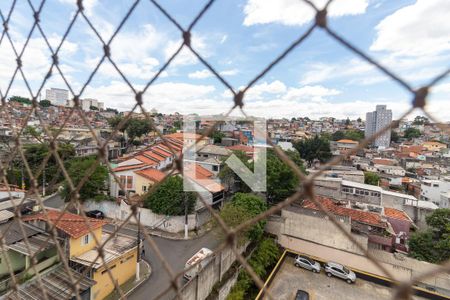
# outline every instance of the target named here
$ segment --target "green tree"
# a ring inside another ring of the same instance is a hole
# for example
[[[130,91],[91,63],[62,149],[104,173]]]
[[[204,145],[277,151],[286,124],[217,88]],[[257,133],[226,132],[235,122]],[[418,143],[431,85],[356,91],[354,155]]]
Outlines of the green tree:
[[[267,209],[267,204],[261,197],[248,193],[236,193],[231,200],[231,201],[224,205],[219,214],[220,216],[227,226],[234,228],[248,220],[249,220],[263,212]],[[265,220],[262,220],[248,228],[246,228],[238,233],[238,239],[239,243],[243,243],[248,239],[255,242],[261,238],[264,232]],[[221,229],[220,225],[215,220],[214,227],[221,233],[220,229]]]
[[[9,99],[9,101],[22,103],[23,104],[32,104],[32,101],[28,98],[23,97],[19,96],[11,96]]]
[[[196,200],[196,195],[192,192],[185,192],[183,189],[183,179],[178,176],[171,176],[159,185],[154,192],[148,195],[144,199],[144,207],[151,209],[155,213],[173,216],[174,215],[184,215],[185,211],[185,205],[187,203],[188,213],[192,213],[194,211]]]
[[[360,123],[362,122],[362,119],[359,117],[358,116],[357,122]]]
[[[79,192],[80,198],[81,201],[85,201],[90,199],[103,200],[107,198],[104,192],[106,191],[106,184],[108,177],[108,171],[106,167],[98,164],[94,171],[84,183]],[[86,158],[73,158],[68,164],[67,172],[75,187],[78,185],[90,169],[92,165],[96,163],[96,158],[92,157],[88,157]],[[68,184],[66,181],[62,194],[66,201],[70,201],[70,189]]]
[[[351,122],[349,118],[347,118],[345,122],[345,125],[348,126],[352,123]]]
[[[117,109],[110,108],[106,108],[105,111],[108,112],[113,112],[117,115],[119,113]]]
[[[412,235],[409,240],[409,246],[410,250],[409,255],[417,259],[427,261],[433,263],[439,263],[449,259],[450,257],[450,209],[440,208],[442,209],[437,209],[431,214],[426,217],[426,222],[429,227],[427,230],[418,232]]]
[[[356,141],[360,141],[360,140],[364,139],[364,132],[360,130],[346,130],[345,133],[344,138],[349,139]]]
[[[404,132],[404,138],[408,139],[409,140],[414,139],[412,138],[417,138],[421,136],[421,133],[419,129],[413,128],[407,128]]]
[[[128,122],[126,131],[130,139],[133,140],[147,134],[151,131],[151,127],[149,122],[146,120],[144,120],[132,118]]]
[[[396,131],[392,131],[391,134],[391,142],[395,142],[396,143],[398,142],[400,137],[399,135]]]
[[[226,137],[224,136],[226,135],[222,132],[214,130],[211,135],[212,140],[213,138],[214,144],[220,144],[222,142],[222,138]]]
[[[373,185],[377,187],[380,179],[379,175],[373,172],[364,172],[364,183],[367,184]]]
[[[299,153],[301,158],[305,160],[308,164],[310,167],[315,160],[319,160],[320,162],[324,162],[330,159],[332,155],[331,154],[330,145],[328,141],[316,135],[315,137],[307,139],[294,143],[294,147]]]
[[[270,203],[278,203],[294,193],[296,188],[299,184],[299,178],[295,174],[293,170],[277,156],[274,150],[268,148],[266,160],[267,164],[266,169],[267,198]],[[292,160],[304,171],[303,163],[297,151],[287,151],[286,154]]]
[[[334,132],[331,137],[331,138],[333,141],[337,141],[345,138],[345,133],[343,131],[337,130],[339,131]]]
[[[39,103],[40,106],[43,107],[49,107],[51,106],[51,102],[49,100],[43,99],[45,100],[41,100]]]
[[[264,280],[267,276],[269,272],[277,262],[280,256],[280,251],[275,241],[271,238],[264,238],[253,253],[248,261],[249,264],[258,276]],[[255,299],[259,289],[245,270],[241,270],[239,273],[237,282],[232,288],[226,300],[234,300]]]
[[[224,163],[224,162],[227,159],[225,158],[222,163],[222,166],[218,175],[222,182],[225,186],[230,187],[233,185],[237,185],[236,187],[239,191],[244,192],[250,192],[250,188],[240,179],[228,165]],[[247,168],[253,171],[253,162],[251,162],[245,152],[237,150],[232,152]]]
[[[118,115],[117,115],[113,117],[108,119],[107,121],[111,128],[116,128],[124,118],[122,116]],[[128,122],[124,122],[126,123],[119,129],[119,131],[124,132],[127,128]]]
[[[413,125],[428,125],[430,122],[428,118],[424,116],[417,116],[414,118]]]
[[[22,134],[25,136],[32,137],[39,141],[41,144],[44,140],[43,139],[42,132],[34,127],[32,126],[26,126],[24,129]]]

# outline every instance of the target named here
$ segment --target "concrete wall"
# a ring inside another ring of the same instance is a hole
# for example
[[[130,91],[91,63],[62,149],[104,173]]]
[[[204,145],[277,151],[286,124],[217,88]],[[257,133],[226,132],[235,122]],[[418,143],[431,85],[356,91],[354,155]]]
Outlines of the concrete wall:
[[[184,216],[168,216],[156,214],[149,210],[150,209],[140,208],[141,214],[140,219],[142,225],[165,231],[174,233],[184,231],[184,226],[185,220]],[[85,210],[94,210],[98,209],[104,213],[106,217],[122,221],[127,219],[127,218],[131,213],[131,207],[122,201],[120,205],[119,205],[114,202],[105,202],[107,201],[99,202],[88,201],[84,203]],[[189,230],[193,230],[197,227],[202,225],[210,219],[208,218],[200,218],[195,214],[190,214],[188,217],[188,226]],[[135,218],[131,217],[129,221],[130,223],[135,224],[136,222]]]
[[[341,249],[355,253],[363,254],[363,252],[351,241],[322,213],[317,211],[305,210],[301,214],[297,212],[290,210],[291,208],[287,209],[282,210],[282,217],[284,220],[284,225],[281,226],[281,234],[322,244],[331,247]],[[368,244],[367,236],[352,234],[350,220],[347,218],[343,218],[336,216],[344,227],[345,231],[349,233],[366,249]],[[294,210],[297,208],[292,208]]]
[[[214,259],[199,272],[196,277],[195,277],[184,285],[181,290],[181,295],[184,300],[205,300],[210,294],[215,284],[220,281],[223,275],[230,267],[236,259],[235,253],[229,248],[225,248],[220,254],[216,255]],[[238,271],[236,274],[228,279],[226,283],[224,283],[218,292],[218,299],[226,299],[227,296],[231,288],[236,281]],[[242,254],[248,245],[249,244],[241,246],[238,250]]]

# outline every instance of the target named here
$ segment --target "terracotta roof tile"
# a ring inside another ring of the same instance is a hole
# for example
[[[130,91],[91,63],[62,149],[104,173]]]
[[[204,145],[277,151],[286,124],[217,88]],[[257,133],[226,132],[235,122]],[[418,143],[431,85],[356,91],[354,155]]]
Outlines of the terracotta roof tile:
[[[153,181],[156,182],[161,182],[166,176],[166,174],[156,169],[150,168],[146,169],[133,172],[143,177]]]
[[[387,227],[386,223],[382,220],[380,215],[375,213],[354,209],[343,207],[336,204],[330,199],[321,197],[316,198],[322,205],[326,210],[332,212],[333,214],[350,217],[352,220],[371,225],[384,228]],[[320,208],[313,202],[309,200],[305,200],[303,203],[304,208],[316,210],[320,210]]]
[[[117,167],[112,170],[114,172],[118,172],[128,170],[138,169],[143,167],[146,165],[142,163],[143,164],[137,164],[121,166]]]
[[[339,143],[347,143],[354,144],[358,144],[358,142],[353,140],[347,139],[343,139],[336,141]]]
[[[50,224],[54,224],[56,228],[64,232],[73,238],[78,238],[82,236],[87,234],[93,230],[100,228],[109,222],[105,222],[107,221],[87,217],[86,219],[82,216],[66,212],[64,213],[54,210],[47,210],[48,218]],[[43,212],[32,215],[25,216],[21,219],[26,222],[36,220],[45,221],[47,220]]]
[[[385,207],[384,210],[385,216],[388,217],[402,220],[406,221],[411,222],[411,220],[408,216],[404,211],[398,210],[393,208]]]

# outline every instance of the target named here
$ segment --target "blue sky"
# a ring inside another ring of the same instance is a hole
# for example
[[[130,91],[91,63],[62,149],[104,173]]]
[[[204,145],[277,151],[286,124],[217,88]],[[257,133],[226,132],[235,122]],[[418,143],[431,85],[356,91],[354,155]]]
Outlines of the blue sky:
[[[328,116],[357,118],[374,109],[376,104],[387,104],[397,116],[408,108],[410,96],[404,89],[358,57],[320,30],[316,30],[310,37],[255,85],[244,98],[248,114],[269,117]],[[417,88],[450,67],[450,0],[393,1],[379,0],[336,0],[329,9],[329,25],[359,48],[381,62]],[[271,61],[310,26],[313,16],[313,11],[299,0],[218,0],[199,22],[193,31],[192,43],[194,48],[236,88],[244,86]],[[150,1],[142,0],[111,46],[112,58],[138,91],[149,80],[181,43],[180,32]],[[225,87],[185,48],[178,58],[144,95],[145,107],[167,113],[172,112],[208,114],[226,112],[232,105],[232,99]],[[59,64],[77,94],[99,60],[103,50],[94,33],[83,19],[79,17],[61,50]],[[134,104],[133,95],[110,63],[105,62],[81,96],[100,99],[109,107],[127,110]],[[85,0],[85,13],[106,41],[134,1],[115,1]],[[75,0],[47,0],[41,15],[41,26],[54,48],[58,44],[75,11]],[[36,29],[23,56],[23,70],[35,94],[50,66],[50,52]],[[18,1],[11,17],[10,33],[16,48],[20,51],[32,24],[32,13],[27,1]],[[206,1],[169,0],[160,2],[183,26],[187,26]],[[450,120],[449,100],[450,80],[446,80],[433,90],[428,109],[443,121]],[[16,63],[10,43],[4,39],[0,47],[0,90],[5,93]],[[8,92],[8,96],[17,94],[29,96],[22,79],[19,75]],[[67,87],[56,72],[44,87]],[[11,4],[1,0],[0,6],[3,16],[7,15]],[[325,1],[316,0],[317,5],[322,6]],[[40,1],[31,1],[37,6]]]

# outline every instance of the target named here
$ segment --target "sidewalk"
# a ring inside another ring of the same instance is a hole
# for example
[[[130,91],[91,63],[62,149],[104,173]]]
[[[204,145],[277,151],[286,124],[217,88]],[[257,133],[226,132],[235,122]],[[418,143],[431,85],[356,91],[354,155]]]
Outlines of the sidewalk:
[[[133,291],[148,280],[152,272],[152,270],[150,264],[144,260],[141,260],[140,265],[140,280],[136,281],[135,277],[134,277],[123,284],[120,287],[124,294],[124,295],[128,297]],[[120,298],[120,295],[115,291],[105,298],[105,300],[115,300]]]

